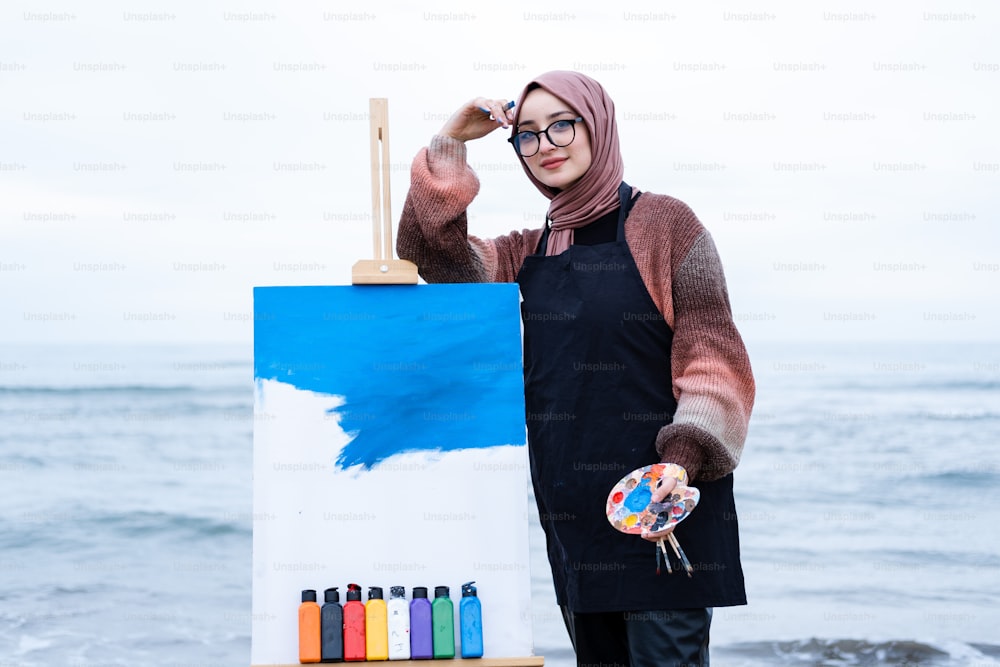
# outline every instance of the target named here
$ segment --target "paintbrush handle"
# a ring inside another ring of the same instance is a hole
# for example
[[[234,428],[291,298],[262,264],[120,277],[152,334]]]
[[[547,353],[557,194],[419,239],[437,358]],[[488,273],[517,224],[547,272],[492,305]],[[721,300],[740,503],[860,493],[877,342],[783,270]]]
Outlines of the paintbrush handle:
[[[668,540],[670,541],[671,545],[685,569],[690,578],[692,575],[693,569],[684,552],[673,533],[668,534]]]
[[[659,551],[662,551],[664,560],[668,574],[672,574],[672,569],[670,563],[669,557],[664,542],[664,538],[660,538],[657,543]]]

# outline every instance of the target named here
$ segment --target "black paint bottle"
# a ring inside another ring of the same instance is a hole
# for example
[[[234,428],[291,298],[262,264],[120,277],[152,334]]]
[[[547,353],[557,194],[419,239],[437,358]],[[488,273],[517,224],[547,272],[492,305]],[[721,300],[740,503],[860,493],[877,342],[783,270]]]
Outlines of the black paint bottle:
[[[321,609],[321,662],[343,662],[343,609],[339,602],[339,594],[336,586],[324,591],[325,602]]]

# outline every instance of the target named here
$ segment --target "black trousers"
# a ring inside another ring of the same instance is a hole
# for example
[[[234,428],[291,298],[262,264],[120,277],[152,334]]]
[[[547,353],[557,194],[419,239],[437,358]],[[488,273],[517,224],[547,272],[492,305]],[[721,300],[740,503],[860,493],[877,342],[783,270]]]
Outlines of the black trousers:
[[[709,632],[713,609],[688,609],[638,612],[574,613],[562,608],[563,617],[576,654],[578,667],[709,667]]]

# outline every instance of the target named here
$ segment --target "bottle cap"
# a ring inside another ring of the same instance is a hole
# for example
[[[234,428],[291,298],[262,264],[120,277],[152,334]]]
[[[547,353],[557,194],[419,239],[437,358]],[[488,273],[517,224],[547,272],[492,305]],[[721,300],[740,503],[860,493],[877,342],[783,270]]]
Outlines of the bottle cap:
[[[450,597],[449,588],[448,586],[436,586],[435,589],[435,598],[442,597]]]
[[[352,583],[348,584],[347,601],[361,601],[361,587],[357,584]]]
[[[477,597],[477,588],[472,584],[476,583],[473,580],[462,585],[462,597]]]
[[[413,587],[413,598],[427,598],[428,591],[426,587]]]
[[[402,586],[390,586],[390,598],[405,598],[405,588]]]
[[[339,593],[337,587],[332,587],[324,590],[324,596],[325,602],[329,603],[334,602],[339,602]]]
[[[369,586],[368,600],[377,599],[383,599],[383,588],[376,586]]]
[[[301,602],[314,602],[317,600],[316,591],[313,589],[307,589],[302,591],[301,596]]]

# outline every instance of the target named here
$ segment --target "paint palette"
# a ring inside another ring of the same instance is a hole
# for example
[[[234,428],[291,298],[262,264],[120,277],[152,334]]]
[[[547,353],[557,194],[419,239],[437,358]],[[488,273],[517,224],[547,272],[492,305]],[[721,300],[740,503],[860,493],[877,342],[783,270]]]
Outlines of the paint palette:
[[[683,468],[674,464],[659,463],[636,469],[620,480],[612,489],[608,496],[606,509],[609,522],[619,531],[630,534],[641,534],[645,532],[657,532],[674,525],[685,519],[696,506],[701,495],[697,488],[687,486],[687,475]],[[650,499],[655,489],[666,479],[672,477],[677,479],[677,485],[671,494],[661,503],[651,503]]]

